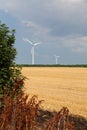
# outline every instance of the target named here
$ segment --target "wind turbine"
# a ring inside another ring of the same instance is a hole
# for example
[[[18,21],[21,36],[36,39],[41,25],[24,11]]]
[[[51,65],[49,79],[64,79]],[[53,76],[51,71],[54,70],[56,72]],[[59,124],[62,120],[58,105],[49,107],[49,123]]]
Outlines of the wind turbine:
[[[23,39],[24,41],[30,43],[32,46],[31,52],[32,56],[32,64],[34,64],[34,50],[35,46],[36,46],[42,43],[36,42],[34,43],[29,40],[30,39],[24,38]]]
[[[60,58],[60,56],[54,55],[56,60],[56,64],[58,64],[58,58]]]

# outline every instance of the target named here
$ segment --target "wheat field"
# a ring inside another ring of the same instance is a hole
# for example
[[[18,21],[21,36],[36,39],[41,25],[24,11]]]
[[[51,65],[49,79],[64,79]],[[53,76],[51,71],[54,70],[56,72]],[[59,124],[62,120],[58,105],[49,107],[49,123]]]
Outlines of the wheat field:
[[[33,95],[37,95],[39,99],[40,100],[44,100],[44,102],[42,104],[42,108],[48,110],[52,111],[56,111],[60,110],[63,106],[68,107],[70,111],[70,113],[75,114],[86,117],[87,119],[87,68],[83,68],[65,67],[23,67],[22,70],[22,74],[27,78],[25,81],[25,92],[30,95],[30,98]]]

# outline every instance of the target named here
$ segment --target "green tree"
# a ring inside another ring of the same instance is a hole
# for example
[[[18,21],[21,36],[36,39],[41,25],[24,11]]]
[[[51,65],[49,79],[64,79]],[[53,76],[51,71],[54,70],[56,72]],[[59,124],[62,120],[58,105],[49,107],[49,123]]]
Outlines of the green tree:
[[[20,67],[18,67],[14,61],[17,53],[15,47],[14,48],[15,38],[15,30],[10,30],[8,26],[6,24],[2,24],[0,21],[0,93],[4,94],[3,93],[5,88],[8,86],[9,90],[9,92],[13,89],[14,83],[15,83],[17,79],[21,79],[22,77]],[[22,87],[21,85],[20,87]]]

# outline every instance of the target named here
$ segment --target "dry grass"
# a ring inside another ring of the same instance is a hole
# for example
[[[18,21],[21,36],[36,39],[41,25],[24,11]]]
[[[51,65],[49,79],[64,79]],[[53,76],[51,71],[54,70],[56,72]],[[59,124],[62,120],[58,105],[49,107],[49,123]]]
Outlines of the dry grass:
[[[68,107],[71,113],[79,115],[86,117],[87,117],[87,68],[67,68],[59,67],[61,68],[51,67],[24,67],[22,70],[23,75],[27,77],[28,78],[25,82],[26,93],[30,95],[30,96],[35,95],[37,95],[41,100],[45,100],[45,102],[43,104],[43,108],[51,111],[55,110],[58,111],[64,106]]]

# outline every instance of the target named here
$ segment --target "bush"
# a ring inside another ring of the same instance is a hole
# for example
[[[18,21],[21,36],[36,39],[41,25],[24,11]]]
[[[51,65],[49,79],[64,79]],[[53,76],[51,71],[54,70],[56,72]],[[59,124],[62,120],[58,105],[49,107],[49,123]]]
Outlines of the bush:
[[[9,88],[9,92],[11,91],[13,86],[15,86],[12,84],[14,84],[16,80],[22,78],[21,72],[21,68],[18,66],[17,66],[15,62],[14,62],[16,54],[17,54],[16,50],[14,46],[15,38],[15,30],[9,30],[9,29],[6,24],[2,24],[0,21],[0,94],[3,94],[5,87],[8,86]]]

